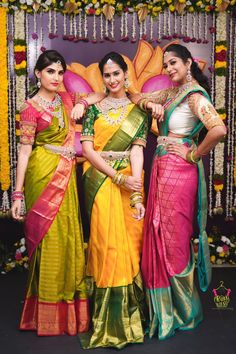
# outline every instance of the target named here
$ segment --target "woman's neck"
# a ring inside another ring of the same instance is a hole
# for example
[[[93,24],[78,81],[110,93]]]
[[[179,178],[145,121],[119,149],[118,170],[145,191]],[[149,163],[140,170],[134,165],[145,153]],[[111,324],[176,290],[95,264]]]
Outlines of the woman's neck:
[[[120,91],[115,93],[109,92],[107,97],[113,98],[116,99],[126,98],[127,96],[126,92],[124,91],[126,90],[122,90]]]
[[[54,91],[50,91],[43,89],[45,88],[40,88],[40,89],[37,93],[37,95],[41,96],[43,98],[48,101],[53,101],[56,95],[56,92]]]

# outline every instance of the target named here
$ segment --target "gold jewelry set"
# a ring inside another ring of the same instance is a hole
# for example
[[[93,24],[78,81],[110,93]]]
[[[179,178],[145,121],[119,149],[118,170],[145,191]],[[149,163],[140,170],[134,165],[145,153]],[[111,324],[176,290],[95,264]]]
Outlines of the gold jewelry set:
[[[136,204],[141,203],[143,203],[143,196],[141,192],[135,191],[137,192],[133,192],[130,197],[130,204],[131,208],[134,208]]]
[[[62,104],[62,100],[60,96],[56,92],[55,98],[51,101],[46,100],[46,99],[39,94],[37,94],[36,98],[38,103],[45,111],[51,115],[55,116],[58,120],[59,124],[59,127],[64,128],[65,126],[63,114]]]
[[[117,98],[113,98],[113,97],[108,96],[100,102],[99,105],[100,110],[104,117],[104,118],[109,125],[115,126],[120,124],[121,122],[126,116],[128,110],[128,106],[131,102],[128,97]],[[121,111],[119,116],[117,119],[113,119],[109,114],[111,113],[116,114],[118,109],[120,109],[121,107]]]

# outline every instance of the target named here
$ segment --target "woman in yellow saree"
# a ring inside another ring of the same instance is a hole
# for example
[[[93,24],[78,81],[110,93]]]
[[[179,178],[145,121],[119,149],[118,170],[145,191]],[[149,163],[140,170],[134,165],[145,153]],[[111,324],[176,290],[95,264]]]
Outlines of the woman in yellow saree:
[[[12,195],[13,199],[12,214],[15,219],[21,219],[20,213],[21,201],[24,197],[23,192],[23,185],[27,212],[25,222],[25,233],[30,263],[27,291],[19,329],[26,330],[36,330],[39,336],[68,334],[73,335],[87,330],[89,321],[88,303],[84,280],[84,257],[82,229],[79,211],[76,180],[74,142],[75,132],[75,123],[70,117],[77,118],[83,112],[82,105],[75,105],[77,96],[65,92],[60,94],[56,92],[59,85],[63,79],[63,75],[66,69],[66,64],[62,56],[53,49],[40,54],[36,64],[35,71],[38,81],[38,92],[31,98],[26,101],[22,110],[20,119],[21,131],[21,144],[18,158],[16,190]],[[96,102],[97,98],[95,94],[88,103]]]
[[[121,55],[113,52],[106,55],[102,60],[99,65],[108,94],[99,104],[91,107],[84,118],[82,135],[83,155],[88,159],[84,164],[83,178],[85,193],[86,209],[90,219],[90,234],[86,275],[92,298],[92,330],[88,333],[79,335],[83,348],[108,347],[121,348],[130,343],[143,343],[144,305],[144,297],[140,272],[140,255],[141,251],[144,209],[142,192],[143,186],[143,147],[145,146],[148,127],[147,116],[127,98],[124,85],[127,81],[127,65]]]

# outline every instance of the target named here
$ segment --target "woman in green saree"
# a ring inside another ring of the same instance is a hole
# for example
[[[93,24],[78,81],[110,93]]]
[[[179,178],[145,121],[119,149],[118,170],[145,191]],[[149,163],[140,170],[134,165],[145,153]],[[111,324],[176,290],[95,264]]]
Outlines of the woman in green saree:
[[[87,330],[89,321],[88,303],[84,280],[84,251],[82,231],[78,202],[76,179],[74,142],[75,134],[75,119],[81,116],[83,110],[84,98],[81,104],[76,104],[78,95],[65,92],[57,93],[58,87],[62,81],[66,66],[64,59],[59,53],[53,50],[48,50],[40,55],[35,66],[35,74],[38,80],[38,91],[33,97],[25,102],[20,115],[21,143],[18,157],[16,190],[12,196],[13,201],[12,214],[15,219],[20,219],[21,199],[25,198],[27,212],[25,220],[25,233],[30,263],[27,290],[19,329],[26,330],[36,330],[39,336],[68,334],[73,335]],[[87,97],[87,103],[94,103],[100,98],[97,94]]]

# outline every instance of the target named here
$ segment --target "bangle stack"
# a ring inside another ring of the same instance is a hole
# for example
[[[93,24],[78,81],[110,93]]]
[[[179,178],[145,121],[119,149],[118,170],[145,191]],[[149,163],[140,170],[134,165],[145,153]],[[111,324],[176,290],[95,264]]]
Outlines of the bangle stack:
[[[128,176],[121,173],[122,172],[117,171],[115,175],[113,176],[112,181],[115,184],[120,185],[120,186],[125,184],[127,180]]]
[[[194,164],[199,163],[197,162],[201,159],[199,158],[194,158],[194,154],[196,150],[197,149],[192,149],[194,150],[188,151],[186,158],[189,163]]]
[[[14,191],[11,196],[12,202],[17,201],[15,200],[19,200],[23,201],[24,199],[24,195],[22,191]]]
[[[138,100],[137,104],[140,108],[141,109],[144,111],[147,111],[147,105],[149,101],[150,103],[150,99],[148,98],[142,98]]]
[[[89,105],[87,101],[85,100],[86,99],[80,98],[77,103],[83,105],[86,112],[86,110],[87,110]]]
[[[130,197],[130,204],[131,208],[134,208],[136,204],[141,203],[143,203],[143,196],[141,192],[133,192]]]

